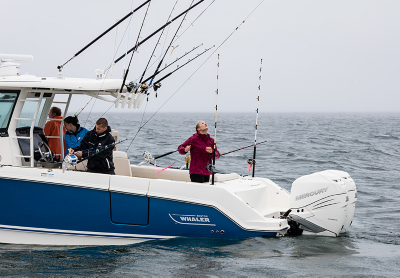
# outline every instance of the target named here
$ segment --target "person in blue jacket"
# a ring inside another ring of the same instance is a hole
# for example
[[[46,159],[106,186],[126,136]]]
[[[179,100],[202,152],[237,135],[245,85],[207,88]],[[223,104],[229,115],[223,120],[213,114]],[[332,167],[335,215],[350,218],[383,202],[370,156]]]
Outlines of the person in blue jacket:
[[[68,149],[73,149],[76,147],[80,146],[80,144],[82,140],[88,131],[86,128],[80,126],[78,119],[76,116],[70,116],[64,119],[64,125],[66,129],[65,136],[64,135],[66,147],[65,156],[69,154]]]

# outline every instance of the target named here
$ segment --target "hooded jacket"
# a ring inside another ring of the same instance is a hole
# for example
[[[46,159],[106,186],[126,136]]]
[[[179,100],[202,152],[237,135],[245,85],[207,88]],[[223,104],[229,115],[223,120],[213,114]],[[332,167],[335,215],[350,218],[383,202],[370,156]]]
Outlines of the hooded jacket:
[[[66,131],[64,136],[66,147],[65,156],[68,155],[68,149],[71,148],[73,149],[79,146],[82,140],[88,131],[86,128],[82,127],[78,124],[77,126],[77,130],[76,132]]]
[[[113,170],[115,169],[113,161],[113,148],[111,147],[103,151],[103,146],[111,145],[111,144],[115,143],[114,137],[110,134],[111,130],[110,126],[108,126],[106,131],[98,135],[95,128],[87,133],[83,138],[79,146],[80,147],[72,148],[76,151],[82,151],[83,159],[99,150],[97,154],[89,157],[88,160],[87,167],[89,172],[101,172]]]
[[[213,148],[214,140],[209,134],[204,134],[196,133],[179,146],[178,149],[179,153],[183,155],[186,154],[185,149],[186,146],[191,145],[190,153],[191,155],[191,162],[189,172],[191,174],[207,175],[211,175],[212,172],[206,170],[206,164],[212,164],[213,154],[206,151],[206,147],[210,147]],[[218,151],[217,146],[215,149],[215,157],[217,160],[220,156],[220,153]]]
[[[60,136],[60,127],[63,121],[59,121],[51,120],[46,123],[44,128],[44,132],[46,136]],[[48,138],[48,145],[51,150],[54,154],[61,154],[61,151],[60,138]],[[55,116],[54,119],[63,119],[63,117],[61,116]],[[64,134],[66,130],[65,127],[63,127],[63,132]],[[64,149],[66,149],[66,145],[64,140]],[[56,157],[58,158],[61,156],[57,155]]]

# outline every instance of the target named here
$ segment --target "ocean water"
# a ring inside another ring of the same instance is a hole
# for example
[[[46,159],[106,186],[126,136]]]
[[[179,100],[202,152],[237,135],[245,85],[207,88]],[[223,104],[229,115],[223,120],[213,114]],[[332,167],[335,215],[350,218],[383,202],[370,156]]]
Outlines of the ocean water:
[[[290,191],[291,183],[300,176],[327,169],[336,169],[348,172],[355,181],[358,192],[358,200],[352,225],[347,233],[335,238],[305,236],[274,238],[222,239],[182,238],[147,242],[130,246],[73,247],[31,246],[0,244],[0,276],[45,277],[149,277],[153,276],[170,277],[325,277],[398,277],[400,272],[400,170],[400,114],[277,114],[259,114],[257,141],[269,141],[257,147],[256,176],[266,177]],[[153,115],[136,113],[113,114],[108,112],[106,116],[112,128],[120,131],[120,140],[129,139],[119,144],[119,150],[127,151],[132,164],[141,162],[144,150],[150,152],[154,157],[176,149],[186,139],[194,133],[196,123],[201,120],[206,121],[210,128],[209,132],[214,137],[214,115],[189,113],[157,113],[137,134],[140,122],[144,123]],[[255,114],[239,114],[219,113],[216,139],[219,152],[224,153],[254,143]],[[247,175],[247,159],[252,157],[254,148],[249,148],[221,157],[215,164],[219,172],[234,172]],[[158,165],[184,166],[184,156],[175,153],[158,160]],[[81,114],[80,120],[88,129],[94,127],[94,122],[101,114]]]

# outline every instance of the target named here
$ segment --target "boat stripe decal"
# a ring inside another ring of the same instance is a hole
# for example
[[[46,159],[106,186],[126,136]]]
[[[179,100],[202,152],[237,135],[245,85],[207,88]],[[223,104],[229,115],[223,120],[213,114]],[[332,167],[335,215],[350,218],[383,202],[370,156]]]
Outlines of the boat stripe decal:
[[[127,239],[131,238],[144,239],[148,239],[152,240],[154,239],[158,239],[177,238],[174,236],[159,236],[143,235],[145,236],[138,235],[120,234],[122,235],[107,233],[94,232],[90,233],[85,233],[74,231],[60,231],[48,229],[42,229],[22,227],[18,227],[6,226],[0,225],[0,229],[7,230],[19,231],[23,232],[42,233],[56,234],[67,235],[86,236],[95,237],[121,238],[127,238]]]

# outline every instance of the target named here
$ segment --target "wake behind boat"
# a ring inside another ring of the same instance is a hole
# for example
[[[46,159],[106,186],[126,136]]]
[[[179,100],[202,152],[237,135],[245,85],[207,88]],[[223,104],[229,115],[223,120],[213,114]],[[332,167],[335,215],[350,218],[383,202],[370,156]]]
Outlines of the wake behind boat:
[[[126,73],[123,79],[106,79],[103,71],[97,71],[95,79],[66,78],[62,76],[62,69],[66,63],[59,67],[59,77],[38,77],[31,75],[19,75],[19,61],[33,61],[33,56],[0,54],[0,209],[0,243],[59,245],[119,245],[136,243],[150,240],[183,237],[238,238],[263,236],[270,237],[307,234],[311,235],[336,236],[346,231],[352,223],[357,196],[355,183],[347,172],[328,170],[304,176],[293,182],[291,194],[267,178],[242,176],[235,173],[215,175],[213,184],[190,182],[189,170],[166,168],[162,171],[150,165],[131,165],[127,153],[118,150],[118,144],[112,146],[116,175],[97,174],[85,172],[84,162],[78,164],[74,156],[64,157],[64,149],[61,143],[61,162],[57,162],[46,144],[46,138],[43,132],[49,110],[60,96],[67,98],[63,116],[68,115],[68,109],[73,95],[86,95],[119,107],[140,109],[150,90],[159,90],[163,78],[157,79],[159,69],[147,79],[141,78],[140,82],[128,82]],[[120,142],[118,130],[112,130],[116,142]],[[59,141],[63,141],[62,124]],[[132,51],[136,50],[141,43],[137,43]]]

